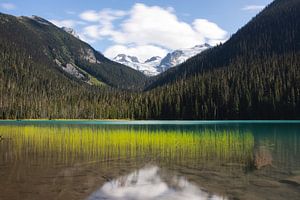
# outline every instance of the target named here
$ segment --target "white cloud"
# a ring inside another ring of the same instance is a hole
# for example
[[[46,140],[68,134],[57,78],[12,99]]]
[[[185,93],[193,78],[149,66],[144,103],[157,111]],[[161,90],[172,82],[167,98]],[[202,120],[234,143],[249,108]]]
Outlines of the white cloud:
[[[112,41],[115,44],[106,51],[106,56],[111,58],[112,52],[126,53],[124,50],[132,52],[132,56],[139,54],[141,61],[146,55],[154,56],[158,56],[167,50],[172,50],[184,48],[189,48],[199,44],[208,43],[215,45],[216,43],[223,42],[229,37],[226,31],[225,31],[216,24],[205,19],[196,19],[191,23],[184,22],[177,17],[173,7],[164,8],[157,6],[148,6],[141,3],[137,3],[128,11],[106,9],[99,11],[89,10],[81,13],[79,17],[90,24],[83,28],[82,34],[86,41],[98,41],[103,39],[107,39]],[[141,47],[150,47],[148,53],[139,53],[143,52]]]
[[[16,8],[16,6],[14,4],[10,3],[2,3],[1,2],[0,7],[6,10],[15,10]]]
[[[213,45],[220,42],[224,42],[225,39],[226,41],[227,35],[228,33],[222,29],[216,24],[208,21],[209,20],[203,19],[196,19],[193,23],[195,29],[205,37],[205,38],[209,40],[207,42]]]
[[[82,33],[81,32],[82,38],[85,38],[85,41],[91,42],[91,41],[95,42],[95,41],[103,39],[103,36],[107,36],[109,40],[113,35],[117,35],[120,34],[116,31],[114,29],[113,21],[117,19],[123,18],[128,13],[126,12],[121,10],[117,10],[105,9],[99,12],[98,12],[91,10],[86,11],[80,14],[80,18],[88,22],[91,22],[94,24],[84,27]],[[93,23],[97,22],[96,24]]]
[[[248,5],[244,7],[243,6],[242,10],[247,11],[259,11],[265,8],[265,6],[263,5]]]
[[[156,56],[165,57],[168,52],[166,49],[152,45],[145,45],[129,47],[122,45],[115,45],[110,47],[104,52],[104,55],[109,58],[113,58],[119,54],[123,54],[132,55],[138,57],[140,61],[144,62],[145,61],[151,57],[155,55]]]
[[[101,39],[101,35],[99,31],[100,31],[99,28],[99,26],[95,25],[92,25],[85,27],[83,31],[83,33],[86,37],[87,36],[92,39],[97,40],[97,39]]]
[[[86,25],[86,22],[73,20],[57,20],[51,19],[53,20],[48,20],[52,23],[59,27],[63,27],[74,28],[78,25]]]
[[[152,44],[163,46],[170,49],[185,48],[195,46],[193,45],[204,43],[205,41],[204,37],[193,29],[193,27],[186,23],[179,20],[175,14],[168,9],[165,9],[157,6],[149,7],[143,4],[136,4],[130,12],[130,17],[121,24],[121,34],[116,35],[112,35],[115,42],[125,44],[130,43],[134,43],[139,45]]]
[[[74,28],[77,23],[76,21],[72,20],[51,20],[49,21],[59,27],[63,27]]]
[[[106,22],[110,22],[121,17],[125,16],[127,13],[127,12],[120,10],[105,9],[99,12],[92,10],[85,11],[78,16],[83,20],[85,20],[91,22],[96,22],[103,23],[103,21]]]
[[[92,10],[87,10],[89,11],[86,11],[80,14],[80,18],[84,20],[92,22],[96,22],[100,20],[99,16],[97,12]]]

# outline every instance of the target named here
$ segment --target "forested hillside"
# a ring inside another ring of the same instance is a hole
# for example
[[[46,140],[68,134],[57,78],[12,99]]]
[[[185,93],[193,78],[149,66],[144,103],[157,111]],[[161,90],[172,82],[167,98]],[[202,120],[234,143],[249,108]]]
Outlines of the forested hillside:
[[[101,119],[105,118],[156,119],[300,119],[300,0],[276,0],[263,11],[235,34],[225,43],[194,57],[183,64],[147,81],[143,75],[108,60],[98,53],[94,51],[95,59],[87,55],[91,53],[82,53],[81,49],[86,47],[92,49],[87,44],[78,42],[76,38],[58,29],[44,31],[47,27],[36,20],[26,18],[18,19],[12,16],[0,15],[0,95],[0,118],[94,118]],[[72,64],[82,76],[66,71],[67,64]],[[146,86],[144,92],[139,91],[142,86]]]
[[[192,76],[196,74],[203,73],[207,70],[224,67],[231,65],[247,64],[255,60],[264,60],[276,55],[283,55],[291,53],[297,53],[300,49],[300,29],[299,25],[300,13],[300,4],[299,0],[276,0],[255,17],[235,34],[225,43],[209,50],[202,54],[196,56],[183,64],[171,69],[155,78],[152,84],[147,87],[149,89]]]
[[[86,83],[94,85],[105,84],[114,87],[124,89],[135,89],[143,87],[144,82],[146,78],[143,74],[132,69],[111,61],[95,50],[89,45],[81,41],[77,38],[43,19],[35,16],[31,17],[16,17],[4,14],[0,14],[0,27],[1,53],[6,55],[5,61],[14,62],[16,57],[20,60],[27,62],[39,63],[39,66],[43,65],[54,71],[60,71],[62,75],[67,76],[71,79],[73,79],[80,83]],[[8,65],[3,64],[2,67],[8,67]]]
[[[161,97],[160,101],[165,103],[161,104],[162,114],[158,115],[163,118],[168,118],[172,116],[179,118],[206,119],[275,119],[300,118],[300,62],[299,58],[300,48],[300,1],[296,0],[276,0],[244,27],[237,32],[229,41],[224,44],[214,48],[194,57],[182,65],[178,66],[155,78],[155,80],[148,88],[148,90],[155,88],[156,93],[169,94]]]

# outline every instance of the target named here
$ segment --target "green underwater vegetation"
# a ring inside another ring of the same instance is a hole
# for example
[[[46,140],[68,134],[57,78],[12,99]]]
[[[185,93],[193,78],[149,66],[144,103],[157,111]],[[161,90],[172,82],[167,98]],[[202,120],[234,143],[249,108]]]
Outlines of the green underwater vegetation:
[[[236,162],[246,164],[251,162],[253,156],[254,138],[251,132],[242,132],[231,130],[226,130],[220,131],[207,129],[201,130],[169,130],[137,128],[130,127],[124,128],[107,128],[79,126],[39,126],[32,125],[28,126],[0,126],[0,135],[8,139],[6,145],[2,146],[12,153],[7,155],[7,159],[19,160],[36,158],[49,160],[50,163],[54,159],[59,162],[71,163],[76,160],[95,161],[107,161],[117,159],[155,159],[155,161],[159,161],[175,163],[183,163],[189,161],[203,161],[214,160],[218,162]],[[0,151],[6,151],[4,148]]]

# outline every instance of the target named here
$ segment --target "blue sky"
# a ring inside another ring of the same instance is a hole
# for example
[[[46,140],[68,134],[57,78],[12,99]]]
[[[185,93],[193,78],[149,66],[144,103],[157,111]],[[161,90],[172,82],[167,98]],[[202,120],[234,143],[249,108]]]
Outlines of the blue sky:
[[[0,12],[16,15],[18,16],[23,15],[28,16],[37,15],[51,21],[59,26],[65,26],[72,27],[78,34],[81,39],[87,41],[95,48],[111,58],[120,53],[134,54],[143,60],[150,56],[162,56],[168,52],[180,48],[188,48],[206,42],[213,45],[218,43],[223,42],[245,24],[253,17],[265,6],[272,2],[272,0],[228,0],[224,1],[216,0],[149,0],[145,1],[125,0],[30,0],[0,0]]]

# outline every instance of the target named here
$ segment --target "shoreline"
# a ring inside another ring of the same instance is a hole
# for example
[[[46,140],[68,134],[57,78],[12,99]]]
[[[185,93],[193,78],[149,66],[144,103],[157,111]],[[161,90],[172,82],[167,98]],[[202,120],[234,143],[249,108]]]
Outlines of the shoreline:
[[[212,124],[210,125],[217,124],[300,124],[300,120],[142,120],[120,119],[50,119],[4,119],[6,120],[0,119],[0,124],[13,123],[27,124],[28,123],[46,123],[53,124],[57,123],[76,124],[90,124],[90,125],[94,124],[105,125],[105,124],[110,125],[207,125]]]

